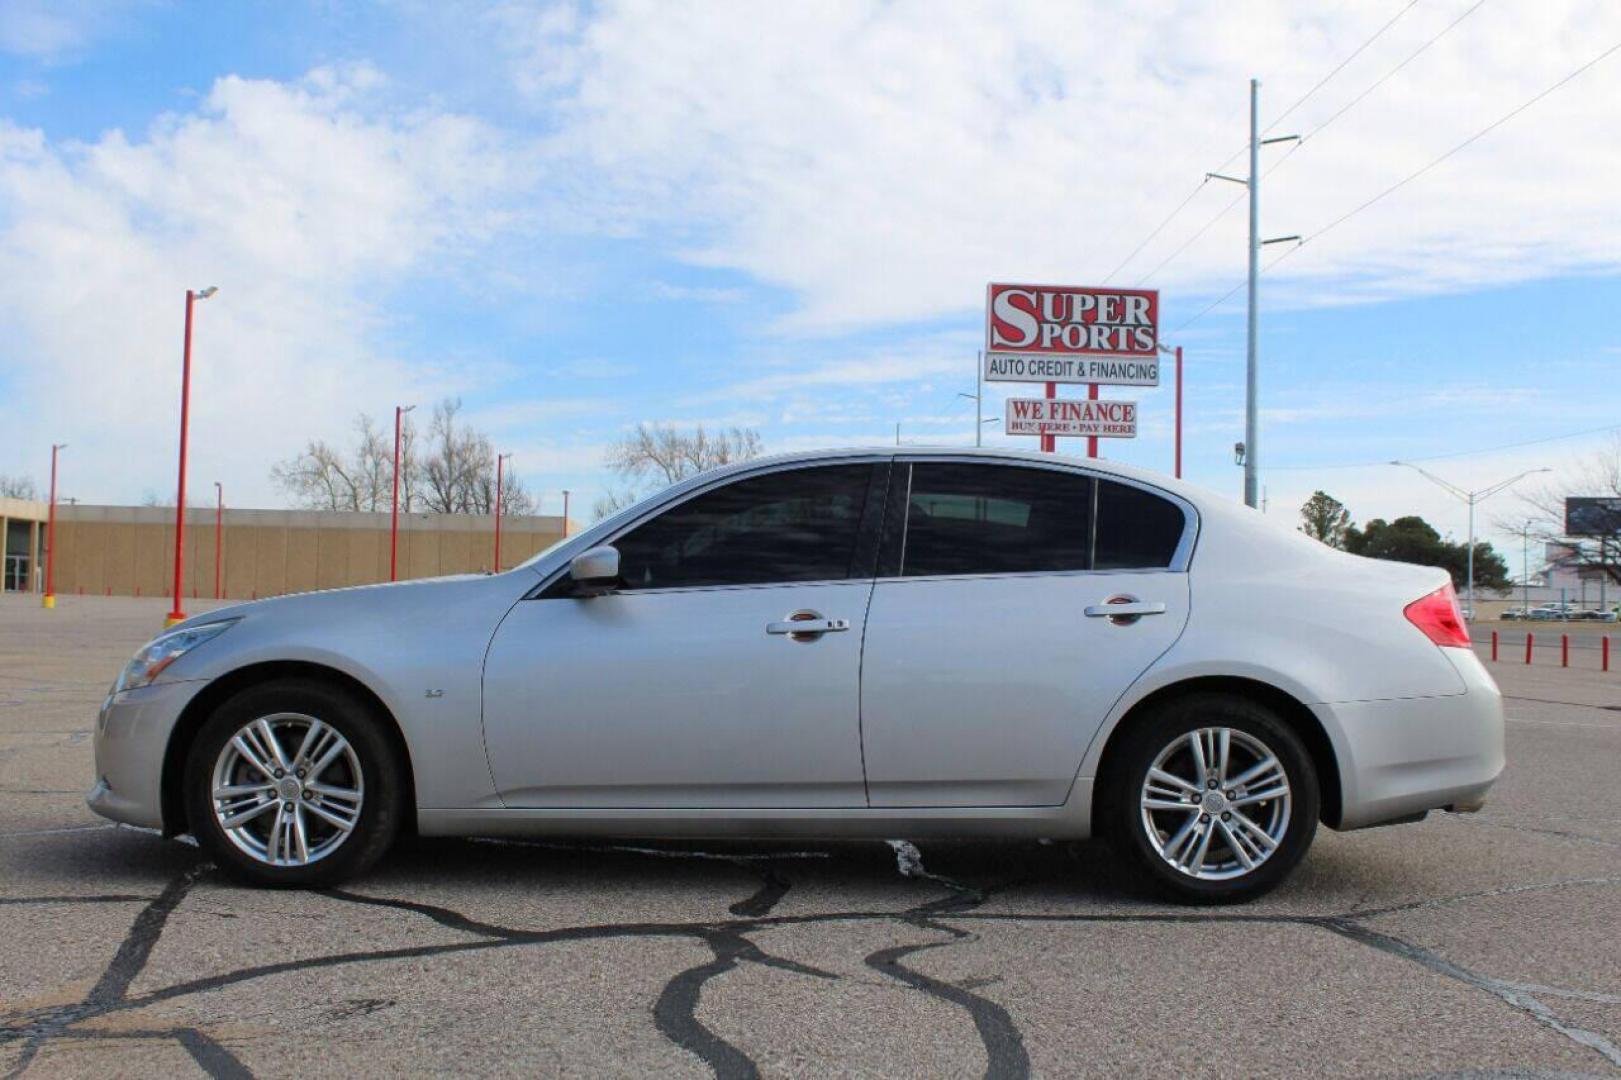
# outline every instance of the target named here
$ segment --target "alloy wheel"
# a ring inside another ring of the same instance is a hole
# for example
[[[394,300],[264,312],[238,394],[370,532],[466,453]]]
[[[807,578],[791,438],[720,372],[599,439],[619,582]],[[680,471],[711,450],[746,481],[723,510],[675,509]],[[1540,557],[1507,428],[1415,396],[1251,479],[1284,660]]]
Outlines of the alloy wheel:
[[[1263,741],[1246,732],[1230,727],[1206,727],[1183,733],[1160,751],[1148,769],[1140,793],[1140,807],[1145,833],[1158,856],[1183,876],[1210,881],[1229,880],[1247,875],[1269,860],[1280,847],[1289,825],[1293,799],[1288,776],[1278,757]]]
[[[212,772],[210,794],[216,824],[233,845],[259,863],[274,866],[301,866],[316,862],[339,848],[350,837],[359,821],[365,797],[364,780],[358,756],[348,740],[332,725],[300,713],[278,713],[257,718],[239,728],[221,749]]]

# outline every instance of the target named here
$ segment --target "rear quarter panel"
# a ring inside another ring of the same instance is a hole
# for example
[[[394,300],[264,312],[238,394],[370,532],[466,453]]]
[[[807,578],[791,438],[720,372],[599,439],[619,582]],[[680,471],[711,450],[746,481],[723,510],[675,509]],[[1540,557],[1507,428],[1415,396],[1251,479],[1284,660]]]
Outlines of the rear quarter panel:
[[[1406,604],[1448,583],[1444,570],[1353,557],[1265,521],[1254,511],[1232,504],[1201,504],[1202,528],[1190,569],[1190,616],[1184,634],[1131,688],[1117,704],[1089,750],[1080,775],[1094,776],[1108,736],[1135,704],[1162,688],[1200,677],[1242,677],[1270,685],[1309,705],[1463,695],[1468,688],[1452,662],[1402,614]],[[1344,733],[1324,722],[1337,753],[1345,749]]]

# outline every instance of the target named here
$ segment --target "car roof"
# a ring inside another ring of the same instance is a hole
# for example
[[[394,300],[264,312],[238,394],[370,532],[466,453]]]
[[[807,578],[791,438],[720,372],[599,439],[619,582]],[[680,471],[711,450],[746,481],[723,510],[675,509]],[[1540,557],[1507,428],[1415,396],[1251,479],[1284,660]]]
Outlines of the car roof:
[[[1048,465],[1057,463],[1120,476],[1137,482],[1159,487],[1199,503],[1215,494],[1170,477],[1162,472],[1105,459],[1003,447],[968,447],[944,445],[917,445],[905,444],[804,450],[768,455],[729,465],[704,474],[711,477],[766,466],[873,456],[974,458],[989,461],[1014,461]]]

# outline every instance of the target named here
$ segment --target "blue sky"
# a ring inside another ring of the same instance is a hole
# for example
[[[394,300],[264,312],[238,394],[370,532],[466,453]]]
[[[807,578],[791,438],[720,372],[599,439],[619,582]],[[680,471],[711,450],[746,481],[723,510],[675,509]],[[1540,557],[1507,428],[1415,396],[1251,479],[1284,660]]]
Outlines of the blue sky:
[[[0,411],[0,472],[43,476],[51,441],[69,441],[63,490],[86,501],[127,502],[172,486],[181,292],[189,285],[222,287],[199,312],[193,487],[221,479],[235,505],[280,505],[268,468],[312,438],[344,439],[353,415],[458,394],[554,513],[561,488],[577,491],[576,513],[609,484],[602,449],[636,421],[758,426],[769,449],[891,441],[971,442],[975,359],[987,279],[1099,283],[1190,192],[1190,202],[1112,281],[1161,289],[1164,340],[1187,346],[1187,476],[1226,494],[1240,490],[1230,446],[1243,434],[1243,294],[1194,320],[1243,276],[1243,207],[1217,217],[1237,189],[1199,180],[1244,143],[1247,77],[1263,78],[1263,125],[1309,135],[1298,151],[1268,150],[1264,232],[1310,238],[1263,280],[1263,465],[1270,512],[1288,516],[1318,486],[1343,498],[1359,520],[1417,512],[1462,537],[1463,509],[1416,475],[1378,463],[1410,457],[1470,488],[1540,465],[1566,484],[1621,424],[1620,215],[1621,55],[1612,56],[1345,224],[1323,228],[1621,42],[1621,11],[1576,0],[1528,6],[1448,0],[1367,4],[1107,5],[339,4],[15,3],[0,8]],[[1142,401],[1141,438],[1105,444],[1108,457],[1170,468],[1170,366],[1159,390],[1104,392]],[[1006,385],[988,390],[987,415],[999,414]],[[1507,495],[1481,521],[1520,512]]]

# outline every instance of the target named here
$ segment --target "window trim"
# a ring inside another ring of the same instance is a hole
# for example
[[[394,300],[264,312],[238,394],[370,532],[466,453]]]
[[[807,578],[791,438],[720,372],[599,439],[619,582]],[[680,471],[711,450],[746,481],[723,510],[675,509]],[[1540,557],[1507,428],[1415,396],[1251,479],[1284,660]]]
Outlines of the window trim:
[[[875,543],[862,534],[871,526],[873,488],[877,487],[881,504],[887,504],[887,486],[893,475],[894,455],[857,454],[804,461],[775,462],[758,468],[729,474],[692,489],[667,502],[660,503],[591,546],[611,546],[628,533],[696,498],[735,484],[782,472],[854,465],[877,466],[868,482],[867,504],[857,525],[857,556],[865,562],[864,573],[838,578],[788,582],[761,582],[723,585],[690,585],[616,591],[613,595],[622,597],[755,589],[804,587],[837,584],[871,584],[874,580],[876,552],[882,541],[882,520]],[[546,596],[550,589],[568,574],[570,562],[565,563],[524,596],[524,600],[577,599],[571,596]]]
[[[891,523],[887,517],[881,549],[885,552],[898,551],[902,557],[895,565],[896,573],[879,575],[876,580],[882,582],[922,582],[952,580],[1074,576],[1116,576],[1124,574],[1186,573],[1190,564],[1200,525],[1200,516],[1192,503],[1172,492],[1135,478],[1088,468],[1063,461],[1033,461],[1021,458],[1002,458],[983,455],[901,454],[894,456],[891,472],[891,489],[893,493],[896,471],[905,465],[907,499],[900,504],[903,508],[909,504],[913,465],[941,463],[1039,469],[1059,472],[1092,480],[1092,559],[1094,563],[1100,486],[1106,480],[1137,488],[1171,502],[1183,512],[1184,529],[1169,563],[1162,567],[1118,568],[1103,570],[1019,571],[903,576],[905,531],[909,524],[904,509],[899,521],[900,537],[897,541],[891,534]],[[882,562],[879,569],[889,569]]]

